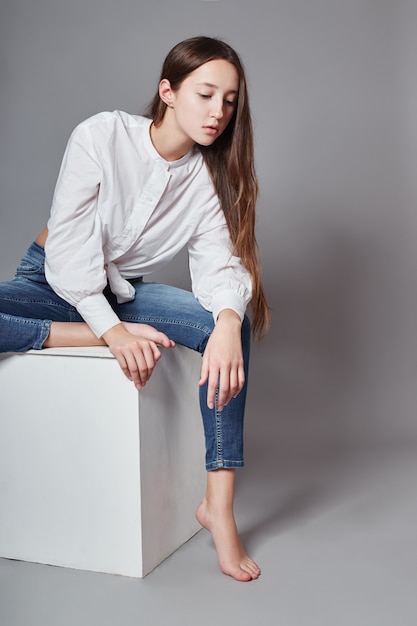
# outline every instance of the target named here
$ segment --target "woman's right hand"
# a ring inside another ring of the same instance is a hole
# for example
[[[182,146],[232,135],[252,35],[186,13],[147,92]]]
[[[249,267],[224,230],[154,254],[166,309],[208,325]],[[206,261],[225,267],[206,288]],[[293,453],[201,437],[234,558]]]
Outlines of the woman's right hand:
[[[164,333],[160,332],[148,325],[143,324],[125,323],[123,322],[113,327],[104,333],[103,337],[113,355],[115,356],[122,370],[130,381],[132,381],[137,389],[142,389],[151,376],[156,364],[161,357],[160,346],[167,348],[175,347],[175,343],[167,337]]]

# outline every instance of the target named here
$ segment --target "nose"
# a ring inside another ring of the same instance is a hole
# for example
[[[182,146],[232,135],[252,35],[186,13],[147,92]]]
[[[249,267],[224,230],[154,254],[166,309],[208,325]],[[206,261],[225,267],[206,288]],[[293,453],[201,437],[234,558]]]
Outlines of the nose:
[[[213,99],[213,106],[211,116],[218,120],[222,118],[223,116],[223,100],[219,99],[217,100],[216,98],[215,102]]]

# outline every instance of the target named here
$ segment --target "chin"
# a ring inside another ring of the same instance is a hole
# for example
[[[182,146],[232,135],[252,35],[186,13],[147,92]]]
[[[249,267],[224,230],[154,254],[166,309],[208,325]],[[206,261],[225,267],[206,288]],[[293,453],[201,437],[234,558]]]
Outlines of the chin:
[[[218,137],[218,136],[214,137],[207,137],[199,141],[197,139],[196,143],[199,145],[206,147],[208,147],[214,143]]]

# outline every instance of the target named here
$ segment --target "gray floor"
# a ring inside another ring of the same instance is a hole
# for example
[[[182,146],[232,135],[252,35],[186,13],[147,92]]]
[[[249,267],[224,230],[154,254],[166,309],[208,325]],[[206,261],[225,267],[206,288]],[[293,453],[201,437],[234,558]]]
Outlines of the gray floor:
[[[417,621],[417,449],[412,446],[394,446],[385,448],[361,450],[326,450],[299,449],[250,459],[249,468],[242,471],[238,482],[236,515],[248,549],[262,566],[262,577],[257,581],[243,585],[219,573],[213,548],[207,533],[203,530],[143,580],[137,580],[0,559],[0,626],[124,625],[198,625],[226,624],[243,626],[247,624],[292,626],[415,626]]]

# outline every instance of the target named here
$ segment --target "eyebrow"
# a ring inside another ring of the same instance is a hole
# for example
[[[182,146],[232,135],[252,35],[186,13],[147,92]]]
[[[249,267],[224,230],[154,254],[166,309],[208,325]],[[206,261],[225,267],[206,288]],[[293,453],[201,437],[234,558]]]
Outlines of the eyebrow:
[[[202,86],[206,86],[212,88],[218,88],[218,86],[212,83],[206,82],[199,82],[201,83],[197,83],[197,85]],[[236,90],[231,89],[226,93],[232,93],[236,94],[239,92]]]

